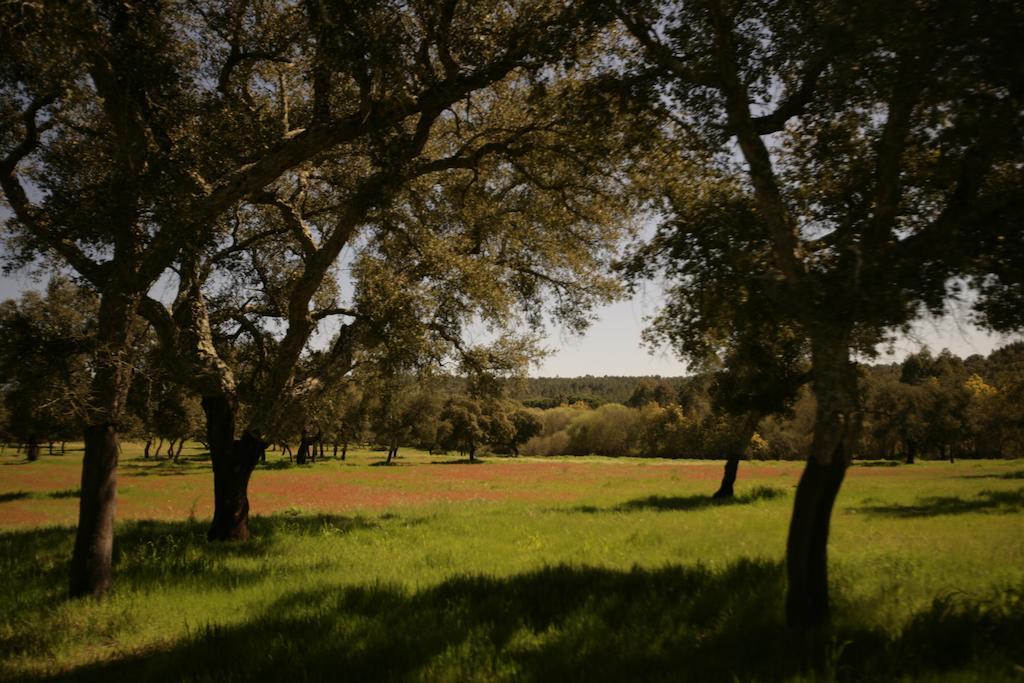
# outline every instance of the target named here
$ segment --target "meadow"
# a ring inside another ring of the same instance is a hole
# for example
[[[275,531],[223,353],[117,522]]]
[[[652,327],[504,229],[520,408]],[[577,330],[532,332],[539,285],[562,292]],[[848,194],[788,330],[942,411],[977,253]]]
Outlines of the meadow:
[[[807,673],[783,624],[785,537],[800,462],[743,462],[734,501],[711,500],[721,473],[721,462],[588,457],[528,458],[485,457],[480,464],[403,449],[395,466],[380,466],[384,453],[361,450],[299,468],[272,451],[253,475],[250,491],[253,540],[246,545],[207,544],[204,533],[211,514],[212,478],[209,464],[197,448],[186,448],[181,463],[141,458],[141,445],[126,444],[120,469],[114,593],[104,602],[66,600],[66,583],[76,517],[80,451],[29,463],[9,449],[0,458],[0,678],[7,680],[420,680],[444,681],[541,680],[791,681],[802,680],[1024,681],[1024,461],[920,462],[912,466],[867,461],[851,467],[834,513],[830,550],[834,616],[827,662],[816,674]]]

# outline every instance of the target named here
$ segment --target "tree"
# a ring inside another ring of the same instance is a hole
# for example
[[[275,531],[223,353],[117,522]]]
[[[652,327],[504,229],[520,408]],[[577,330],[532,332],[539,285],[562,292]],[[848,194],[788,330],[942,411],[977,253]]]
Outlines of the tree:
[[[363,389],[362,391],[354,381],[349,381],[340,385],[341,389],[339,397],[340,410],[334,421],[335,425],[336,443],[340,442],[342,446],[341,460],[346,460],[348,445],[352,443],[360,443],[368,427],[371,399],[371,393]]]
[[[697,3],[613,3],[622,24],[634,41],[629,97],[658,112],[669,140],[651,156],[672,199],[663,203],[663,228],[677,232],[675,257],[705,265],[709,278],[693,284],[707,292],[704,301],[692,296],[667,304],[678,307],[674,318],[712,353],[725,348],[719,329],[743,329],[742,315],[716,319],[713,298],[726,291],[736,301],[757,294],[765,317],[791,329],[809,347],[810,377],[817,403],[813,443],[796,495],[787,545],[787,621],[794,627],[813,630],[828,621],[827,542],[833,504],[860,438],[863,415],[854,353],[871,355],[878,343],[926,309],[942,311],[951,278],[995,270],[1009,260],[994,247],[1006,234],[1019,234],[1020,196],[1009,189],[1021,181],[1021,140],[1015,133],[1021,109],[1022,75],[1010,56],[1024,25],[1024,14],[1013,2],[893,3],[879,4],[708,1]],[[719,244],[747,287],[722,288],[721,255]],[[983,288],[981,302],[994,301]]]
[[[543,430],[543,423],[535,411],[519,408],[511,411],[509,418],[513,428],[510,439],[507,444],[513,455],[518,456],[520,447],[534,437],[540,435]]]
[[[131,381],[132,318],[154,283],[176,260],[181,291],[176,312],[185,332],[170,339],[187,360],[207,418],[217,501],[213,538],[246,538],[244,481],[262,451],[256,425],[236,445],[237,386],[214,352],[199,292],[205,278],[195,254],[216,243],[235,253],[245,246],[230,240],[231,216],[245,202],[280,206],[286,226],[295,227],[288,205],[295,195],[275,195],[274,182],[332,151],[355,161],[334,177],[344,185],[345,173],[361,167],[347,201],[336,210],[336,229],[318,245],[300,230],[297,237],[311,264],[292,289],[288,314],[290,329],[279,346],[278,361],[267,370],[271,390],[291,385],[295,364],[316,321],[307,306],[326,272],[368,209],[389,193],[394,166],[410,160],[408,152],[422,146],[433,122],[446,119],[457,101],[521,68],[536,73],[574,51],[580,27],[593,22],[584,8],[541,0],[490,11],[491,2],[459,10],[449,1],[404,5],[371,3],[347,8],[314,1],[300,5],[276,1],[137,4],[111,0],[91,4],[4,4],[0,18],[3,68],[0,74],[4,127],[0,134],[0,185],[13,215],[5,224],[16,234],[20,263],[42,252],[66,263],[100,292],[97,360],[87,418],[80,517],[72,567],[71,593],[101,595],[109,589],[117,458],[117,429]],[[253,410],[255,424],[274,406],[270,399]]]
[[[201,431],[201,410],[195,397],[190,395],[183,387],[177,384],[168,383],[160,388],[160,394],[156,402],[156,408],[153,425],[156,435],[169,441],[168,456],[177,462],[186,439],[193,438]],[[177,448],[173,445],[178,442]]]
[[[76,417],[85,413],[88,396],[88,374],[93,362],[92,356],[96,299],[91,293],[62,278],[54,277],[47,285],[45,296],[29,291],[17,301],[9,300],[0,305],[0,370],[6,379],[3,394],[8,416],[8,428],[12,436],[27,445],[28,460],[38,459],[41,441],[67,440],[69,427],[76,425]]]
[[[566,116],[557,70],[538,75],[545,63],[570,60],[588,35],[586,14],[571,6],[518,7],[489,29],[490,48],[482,52],[470,46],[480,38],[473,21],[492,22],[497,16],[441,11],[429,4],[421,7],[368,7],[353,16],[310,16],[308,21],[348,26],[368,50],[359,53],[335,44],[335,30],[319,35],[325,57],[338,71],[356,73],[351,98],[379,96],[357,88],[367,55],[395,77],[378,84],[387,96],[416,98],[417,103],[384,134],[365,134],[301,164],[258,192],[246,195],[235,214],[224,217],[218,228],[222,242],[182,252],[178,296],[170,310],[149,300],[142,309],[181,363],[190,365],[196,391],[219,406],[213,415],[224,422],[237,401],[237,380],[218,354],[215,337],[247,335],[260,352],[260,387],[250,398],[249,429],[272,437],[294,405],[315,405],[318,395],[353,369],[358,349],[380,344],[396,333],[415,342],[430,335],[433,346],[457,345],[460,327],[478,313],[498,321],[517,303],[538,316],[543,292],[554,290],[565,297],[556,312],[577,322],[585,318],[585,305],[612,292],[608,282],[591,271],[615,234],[611,212],[595,218],[587,194],[596,183],[606,205],[615,196],[605,191],[610,173],[592,173],[597,182],[573,182],[582,158],[592,162],[608,157],[591,150],[586,156],[565,144]],[[342,249],[352,244],[361,229],[369,234],[357,262],[355,305],[343,306],[331,270]],[[316,100],[315,80],[286,80],[278,87],[287,92],[267,95],[265,106],[288,123],[302,101]],[[340,326],[328,350],[305,358],[302,351],[322,322],[332,327],[336,318],[352,320]],[[211,526],[211,538],[245,538],[243,516],[215,507],[215,518],[228,524]],[[243,470],[256,464],[252,455],[240,454],[239,468],[215,469],[215,489],[240,489]],[[236,298],[209,296],[215,270],[230,277],[221,291],[246,292]],[[427,67],[414,55],[430,54],[432,44],[452,61]],[[579,229],[560,238],[555,227],[577,225],[591,231],[583,242]],[[480,263],[489,263],[501,276],[485,282]],[[215,461],[234,458],[225,439],[222,459],[211,440]],[[218,319],[238,327],[233,334],[218,330]],[[407,54],[400,45],[418,43],[425,49]],[[516,213],[479,214],[495,207],[514,209]],[[509,237],[519,240],[520,251],[508,250]],[[468,94],[487,90],[487,96],[470,100]],[[222,500],[242,501],[241,490]]]
[[[470,462],[476,462],[475,456],[479,447],[486,442],[487,430],[480,401],[469,397],[451,397],[445,404],[440,414],[439,442],[442,447],[451,450],[455,450],[468,455]]]

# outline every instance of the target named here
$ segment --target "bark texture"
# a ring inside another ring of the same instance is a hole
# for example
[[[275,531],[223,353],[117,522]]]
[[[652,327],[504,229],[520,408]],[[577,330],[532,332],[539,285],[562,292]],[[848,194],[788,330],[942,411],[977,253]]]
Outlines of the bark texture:
[[[827,547],[832,509],[859,437],[862,416],[859,404],[856,366],[850,361],[848,335],[837,334],[812,340],[812,370],[815,392],[818,403],[811,454],[797,488],[787,545],[788,589],[786,607],[787,623],[792,627],[805,630],[818,629],[828,623],[830,617],[827,566]]]
[[[97,598],[102,597],[110,588],[112,581],[112,544],[117,482],[116,475],[119,446],[116,428],[111,423],[85,427],[85,447],[81,483],[80,511],[71,569],[70,592],[71,597],[90,596]]]
[[[85,450],[83,459],[78,523],[71,565],[70,592],[71,597],[90,595],[101,598],[111,587],[113,527],[117,486],[116,473],[119,451],[117,423],[123,411],[131,381],[131,364],[127,358],[132,342],[132,328],[140,297],[132,292],[132,283],[114,279],[101,297],[97,320],[96,370],[91,383],[90,394],[94,403],[88,423],[84,430]],[[127,277],[131,269],[126,269],[121,275]]]
[[[267,445],[255,435],[247,431],[237,440],[233,439],[235,427],[235,409],[231,402],[223,396],[209,396],[202,399],[202,404],[207,420],[207,430],[214,473],[215,512],[207,537],[211,541],[247,541],[250,536],[248,521],[249,505],[247,495],[247,488],[252,472]]]

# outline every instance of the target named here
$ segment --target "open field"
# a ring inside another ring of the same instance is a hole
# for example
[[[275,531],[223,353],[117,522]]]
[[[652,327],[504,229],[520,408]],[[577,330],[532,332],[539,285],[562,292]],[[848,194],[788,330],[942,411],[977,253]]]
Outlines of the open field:
[[[269,452],[269,466],[256,469],[250,487],[254,540],[246,545],[209,545],[204,538],[213,500],[210,467],[190,448],[182,464],[141,460],[139,446],[129,444],[121,463],[114,595],[103,603],[64,600],[77,503],[80,454],[76,451],[28,464],[9,449],[0,464],[0,677],[13,679],[224,680],[245,678],[387,680],[799,680],[801,669],[782,625],[783,555],[792,494],[803,463],[742,463],[735,502],[711,502],[721,463],[600,458],[490,459],[479,465],[404,450],[397,466],[377,467],[384,454],[358,450],[344,463],[331,460],[298,469]],[[834,514],[831,550],[835,621],[829,669],[838,680],[1024,681],[1024,461],[972,461],[891,466],[864,462],[851,468]]]

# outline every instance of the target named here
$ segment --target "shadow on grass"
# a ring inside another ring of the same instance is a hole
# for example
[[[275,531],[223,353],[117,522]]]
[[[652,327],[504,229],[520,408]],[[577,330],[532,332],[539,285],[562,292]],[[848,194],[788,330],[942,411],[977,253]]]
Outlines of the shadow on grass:
[[[131,477],[164,476],[179,476],[211,471],[211,467],[208,461],[203,462],[187,461],[183,460],[176,463],[170,460],[148,461],[142,459],[120,464],[118,469],[123,475]]]
[[[728,498],[715,498],[709,495],[695,495],[682,497],[652,496],[630,500],[608,508],[601,508],[593,506],[579,506],[563,509],[568,512],[596,513],[607,512],[634,512],[647,510],[664,511],[691,511],[714,507],[750,504],[759,500],[771,500],[785,496],[786,492],[782,489],[761,486],[753,488],[749,492]]]
[[[262,614],[241,626],[207,626],[167,649],[75,671],[67,678],[78,680],[337,680],[339,676],[347,680],[538,680],[621,681],[687,677],[703,681],[732,680],[734,675],[755,669],[793,673],[793,666],[780,656],[784,644],[775,615],[781,614],[782,569],[773,563],[741,562],[718,574],[701,568],[618,571],[564,565],[502,579],[483,576],[456,577],[417,593],[386,585],[298,590],[266,606]]]
[[[851,466],[858,467],[897,467],[904,463],[900,461],[890,460],[876,460],[860,461],[854,460],[851,464]]]
[[[32,498],[36,499],[45,498],[55,499],[76,498],[80,497],[80,489],[68,489],[45,492],[40,491],[32,492],[19,491],[0,494],[0,503]]]
[[[207,523],[194,520],[184,522],[132,521],[117,525],[114,544],[114,594],[145,595],[181,585],[195,591],[230,591],[241,585],[250,585],[272,578],[269,567],[279,562],[280,542],[287,537],[341,535],[357,530],[381,527],[388,521],[383,518],[347,517],[337,515],[285,513],[266,517],[252,517],[249,523],[253,536],[249,543],[211,543],[206,540]],[[35,628],[0,629],[0,680],[13,679],[5,673],[5,660],[9,655],[32,651],[40,646],[40,632],[57,632],[68,627],[60,606],[69,601],[66,594],[70,560],[75,534],[74,527],[47,527],[25,530],[0,532],[0,563],[4,574],[4,586],[0,588],[0,624],[25,621],[25,613],[35,612],[40,615]]]
[[[279,470],[290,469],[294,467],[299,467],[295,462],[283,459],[281,460],[277,460],[270,462],[262,463],[257,465],[257,469],[270,470]]]
[[[563,565],[508,577],[462,576],[416,592],[388,585],[300,588],[265,606],[261,613],[241,625],[206,625],[164,648],[80,668],[57,678],[67,680],[451,680],[601,681],[789,681],[803,669],[793,636],[782,624],[784,573],[781,564],[743,559],[722,570],[674,566],[626,571]],[[902,634],[892,637],[877,631],[846,629],[834,634],[829,677],[839,681],[890,680],[930,673],[982,669],[1012,675],[1013,660],[1024,654],[1024,644],[1018,636],[1024,624],[1024,608],[1018,600],[1013,607],[992,609],[977,605],[940,601],[915,617]]]
[[[1024,479],[1024,470],[1014,471],[996,474],[979,474],[963,475],[962,478],[969,479],[994,479],[1013,480]]]
[[[928,517],[943,515],[952,515],[976,512],[989,513],[1010,513],[1024,510],[1024,488],[1016,491],[995,491],[989,490],[981,491],[975,498],[966,498],[958,496],[934,497],[923,498],[913,505],[869,505],[851,509],[858,512],[874,515],[901,518]]]
[[[263,563],[237,563],[233,558],[274,559],[279,551],[279,543],[284,537],[342,535],[357,530],[379,528],[390,519],[386,517],[352,517],[328,514],[308,514],[284,512],[269,516],[250,517],[251,540],[246,543],[212,543],[207,541],[208,522],[196,520],[177,522],[146,520],[129,521],[119,524],[116,530],[113,551],[115,589],[144,590],[190,582],[202,587],[229,587],[266,578]],[[0,557],[33,559],[8,567],[5,581],[14,586],[41,583],[49,587],[65,585],[75,533],[74,527],[45,527],[32,529],[0,532]],[[54,594],[55,602],[65,599],[61,592]],[[402,524],[418,523],[405,519]],[[4,644],[0,638],[0,651]]]
[[[431,460],[429,464],[434,465],[478,465],[487,464],[487,461],[478,457],[472,460],[468,458],[461,458],[453,460]]]

